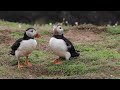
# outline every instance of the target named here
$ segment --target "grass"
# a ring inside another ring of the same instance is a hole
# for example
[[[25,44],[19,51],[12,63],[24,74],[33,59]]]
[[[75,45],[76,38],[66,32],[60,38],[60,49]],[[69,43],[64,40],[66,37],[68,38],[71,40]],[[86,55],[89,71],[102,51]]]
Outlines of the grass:
[[[30,68],[17,69],[17,58],[13,57],[15,56],[11,56],[7,53],[10,51],[10,44],[11,46],[14,42],[15,41],[11,41],[11,43],[4,43],[0,44],[0,78],[10,78],[14,79],[19,78],[27,78],[46,79],[70,79],[89,78],[102,78],[119,79],[120,77],[120,71],[119,73],[120,65],[120,54],[118,51],[118,50],[120,47],[120,42],[119,44],[120,39],[119,30],[120,30],[120,26],[114,27],[111,26],[106,28],[108,32],[101,33],[101,34],[103,37],[104,38],[100,41],[94,42],[87,42],[87,41],[83,43],[74,43],[76,49],[79,50],[80,50],[80,57],[71,59],[70,61],[64,61],[63,64],[59,65],[56,65],[50,61],[58,57],[50,50],[50,49],[48,45],[49,39],[45,37],[51,37],[52,27],[53,26],[49,25],[45,24],[47,25],[38,26],[31,26],[33,27],[37,29],[41,34],[44,37],[36,40],[39,44],[43,44],[44,45],[37,48],[29,57],[29,61],[33,63],[34,67]],[[23,36],[24,30],[28,27],[32,27],[30,26],[32,25],[22,24],[22,29],[19,29],[18,27],[18,23],[4,21],[0,21],[0,26],[6,27],[9,26],[9,28],[15,28],[9,35],[16,40],[17,39]],[[65,30],[65,34],[71,28],[73,27],[71,26],[64,26]],[[22,63],[24,63],[25,57],[22,57],[21,60]],[[5,35],[8,36],[8,34]]]
[[[21,32],[16,32],[16,31],[10,34],[10,35],[17,39],[18,39],[24,36],[22,35],[25,33]]]
[[[108,26],[107,29],[108,32],[114,34],[120,34],[120,26],[113,26],[115,27],[111,26]]]
[[[20,23],[11,22],[0,20],[0,24],[1,26],[10,27],[11,28],[18,29]],[[21,23],[21,29],[24,29],[30,27],[32,25]]]

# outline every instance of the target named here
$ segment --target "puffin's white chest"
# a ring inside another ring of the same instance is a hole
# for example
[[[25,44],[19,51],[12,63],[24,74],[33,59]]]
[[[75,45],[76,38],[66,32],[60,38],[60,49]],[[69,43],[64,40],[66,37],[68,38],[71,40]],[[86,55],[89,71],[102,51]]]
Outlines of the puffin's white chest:
[[[60,39],[55,39],[57,38],[52,37],[49,42],[49,44],[51,48],[57,55],[61,56],[65,56],[67,49],[67,47],[64,40]]]
[[[15,52],[17,56],[24,56],[29,54],[36,48],[37,44],[36,40],[32,39],[28,39],[30,40],[24,40],[21,42],[19,47],[16,52]]]

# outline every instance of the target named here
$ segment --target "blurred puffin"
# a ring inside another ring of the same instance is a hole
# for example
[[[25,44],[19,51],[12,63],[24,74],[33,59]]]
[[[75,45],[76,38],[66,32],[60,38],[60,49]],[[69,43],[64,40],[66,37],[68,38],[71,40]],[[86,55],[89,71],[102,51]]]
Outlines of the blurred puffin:
[[[53,51],[55,54],[59,56],[59,58],[52,61],[53,62],[56,64],[60,64],[63,62],[58,62],[58,59],[61,58],[65,58],[66,60],[70,60],[71,57],[77,57],[81,54],[79,54],[79,51],[75,50],[75,49],[73,45],[68,39],[64,37],[63,33],[63,29],[61,25],[59,24],[55,24],[53,27],[53,35],[49,42],[50,47]]]
[[[23,38],[18,39],[11,47],[12,51],[9,53],[14,56],[15,55],[17,57],[18,61],[18,68],[21,68],[25,66],[21,64],[20,63],[20,57],[26,56],[25,65],[29,66],[33,66],[32,65],[29,61],[28,63],[28,55],[32,53],[32,51],[36,48],[37,44],[37,41],[33,38],[39,38],[40,36],[40,34],[33,28],[28,28],[25,32]]]

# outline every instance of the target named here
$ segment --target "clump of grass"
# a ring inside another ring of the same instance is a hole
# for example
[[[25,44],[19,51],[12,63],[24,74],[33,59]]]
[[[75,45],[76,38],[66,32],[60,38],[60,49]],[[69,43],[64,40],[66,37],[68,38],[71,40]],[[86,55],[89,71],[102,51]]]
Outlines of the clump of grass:
[[[52,57],[53,58],[54,55],[52,54],[46,53],[48,52],[40,51],[33,51],[29,58],[30,61],[36,64],[37,63],[38,64],[42,64],[48,62],[48,59],[49,61]]]
[[[53,65],[49,66],[48,70],[50,74],[51,73],[52,75],[52,73],[56,74],[60,74],[67,75],[67,76],[79,74],[84,73],[87,69],[85,64],[81,62],[82,63],[76,64],[69,64],[69,62],[65,63],[67,62],[63,63],[62,65]],[[67,64],[67,65],[66,66],[66,64]]]
[[[107,32],[111,33],[112,34],[120,34],[120,26],[112,27],[114,26],[110,26],[108,27],[107,28]]]
[[[80,45],[76,45],[76,47],[79,51],[80,49],[80,60],[87,64],[88,63],[95,61],[96,62],[99,60],[103,60],[116,59],[120,59],[120,54],[114,50],[112,50],[103,46],[99,46],[95,44],[95,45],[82,44]]]
[[[22,38],[24,33],[25,32],[20,32],[14,31],[16,32],[12,32],[11,35],[12,36],[17,39]]]
[[[91,73],[95,72],[99,72],[99,70],[101,67],[101,65],[92,65],[94,66],[89,66],[87,72],[88,74],[88,72],[90,73],[93,72]]]
[[[0,20],[0,25],[3,26],[11,27],[17,29],[19,29],[19,26],[20,23],[11,22]],[[23,23],[21,23],[21,28],[20,29],[25,29],[29,27],[31,27],[31,25]]]

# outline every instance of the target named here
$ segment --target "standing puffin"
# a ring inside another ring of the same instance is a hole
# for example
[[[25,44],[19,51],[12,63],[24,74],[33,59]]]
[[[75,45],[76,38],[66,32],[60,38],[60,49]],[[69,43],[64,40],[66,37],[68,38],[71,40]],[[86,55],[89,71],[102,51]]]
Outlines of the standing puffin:
[[[29,66],[33,66],[32,65],[29,61],[28,63],[28,55],[32,53],[32,51],[36,48],[37,44],[36,40],[33,38],[39,38],[40,36],[40,34],[33,28],[28,28],[25,32],[23,38],[18,39],[11,47],[12,51],[9,53],[14,56],[15,55],[17,57],[18,61],[18,68],[21,68],[25,66],[21,64],[20,63],[20,57],[26,56],[25,65]]]
[[[59,56],[59,58],[52,61],[53,62],[56,64],[60,64],[63,62],[58,62],[58,59],[61,58],[65,58],[66,60],[70,60],[71,57],[77,57],[81,54],[77,53],[80,51],[75,50],[74,46],[73,45],[68,39],[64,37],[63,33],[63,29],[61,25],[57,24],[56,23],[53,27],[53,35],[49,42],[50,47],[53,51],[55,54]]]

